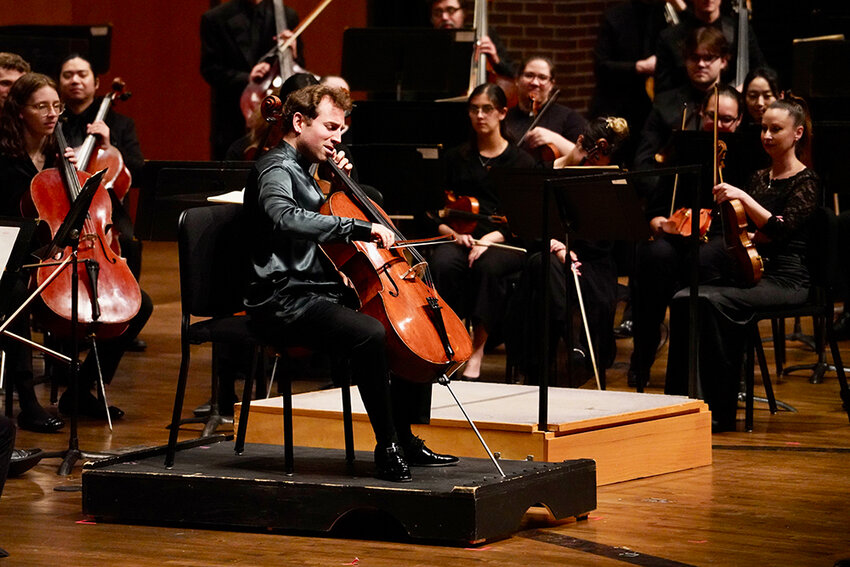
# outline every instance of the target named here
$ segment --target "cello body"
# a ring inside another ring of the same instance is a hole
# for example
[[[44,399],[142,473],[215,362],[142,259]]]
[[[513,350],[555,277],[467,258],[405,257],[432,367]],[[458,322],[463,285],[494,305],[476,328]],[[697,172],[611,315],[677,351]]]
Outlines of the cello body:
[[[429,383],[444,374],[449,377],[468,360],[472,353],[472,344],[466,327],[453,311],[446,306],[435,290],[420,279],[417,270],[410,265],[400,251],[383,249],[372,243],[358,241],[350,244],[338,243],[325,243],[320,246],[339,271],[348,277],[361,301],[360,311],[380,321],[386,329],[389,366],[392,372],[412,382]],[[373,222],[345,192],[335,192],[327,200],[319,212],[337,216],[361,219]],[[449,350],[445,345],[439,329],[440,325],[444,325]]]
[[[77,296],[79,331],[85,335],[95,333],[102,338],[116,337],[125,331],[130,320],[137,313],[141,305],[141,293],[138,283],[124,260],[111,249],[105,228],[111,224],[111,199],[102,184],[96,192],[80,235],[78,250],[78,264],[79,284]],[[91,175],[75,169],[67,160],[63,160],[64,168],[44,170],[33,178],[30,189],[30,196],[39,216],[50,228],[51,236],[55,235],[69,211],[82,183]],[[48,314],[46,324],[61,337],[70,336],[72,314],[72,272],[69,264],[42,292],[41,298]],[[56,266],[46,266],[37,269],[34,276],[36,284],[40,285],[55,270]],[[54,262],[64,260],[72,251],[69,246],[43,261]],[[86,267],[87,263],[94,263],[98,266],[96,291]]]

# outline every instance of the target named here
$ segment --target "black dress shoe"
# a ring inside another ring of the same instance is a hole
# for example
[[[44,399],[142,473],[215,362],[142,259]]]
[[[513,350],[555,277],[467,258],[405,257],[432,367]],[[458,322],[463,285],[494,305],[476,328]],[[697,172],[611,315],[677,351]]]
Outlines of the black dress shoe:
[[[377,478],[394,482],[410,482],[412,477],[407,463],[402,455],[400,447],[394,443],[384,447],[377,446],[375,450],[375,461],[377,470],[376,474]]]
[[[615,338],[629,338],[633,336],[633,321],[628,319],[622,321],[620,325],[614,328],[614,334]]]
[[[84,392],[79,396],[78,415],[97,419],[107,420],[106,410],[103,403],[89,392]],[[61,397],[58,405],[60,412],[66,415],[70,415],[73,411],[73,403],[70,395],[67,391]],[[122,418],[126,412],[115,406],[109,406],[109,413],[112,420],[117,420]]]
[[[147,346],[146,342],[138,338],[135,338],[128,344],[125,350],[132,352],[143,352],[146,350]]]
[[[35,449],[19,450],[17,449],[13,450],[7,476],[12,477],[20,476],[35,466],[41,460],[43,453],[41,449],[37,448]]]
[[[639,373],[629,370],[627,373],[627,385],[630,387],[637,387],[639,380],[642,380],[642,385],[645,389],[650,383],[649,376],[645,375],[639,377]]]
[[[64,427],[64,422],[61,418],[53,416],[43,411],[41,415],[36,415],[24,409],[18,416],[17,421],[19,428],[30,431],[41,433],[54,433]]]
[[[406,443],[403,449],[403,453],[407,463],[411,466],[421,466],[436,467],[456,465],[459,461],[458,457],[452,455],[436,454],[427,447],[422,439],[414,436],[410,442]]]

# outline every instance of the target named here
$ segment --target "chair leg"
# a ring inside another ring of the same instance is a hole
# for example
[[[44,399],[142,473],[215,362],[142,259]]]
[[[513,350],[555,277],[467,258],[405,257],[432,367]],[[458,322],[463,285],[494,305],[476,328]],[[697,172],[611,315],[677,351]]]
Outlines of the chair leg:
[[[840,396],[845,410],[850,421],[850,389],[848,385],[842,360],[832,326],[831,324],[826,326],[826,335],[829,343],[834,365],[837,373],[840,389]]]
[[[181,348],[182,354],[177,386],[166,454],[165,467],[168,469],[172,468],[174,464],[179,427],[186,387],[190,358],[190,348],[187,340],[181,339]]]
[[[753,343],[754,337],[758,336],[757,329],[750,333],[747,339],[745,374],[745,430],[750,433],[753,429],[754,379],[754,365],[755,345]]]
[[[341,388],[343,408],[344,430],[345,448],[346,460],[350,465],[355,461],[354,448],[352,414],[350,390],[347,384],[342,384]]]
[[[253,380],[259,366],[259,358],[261,349],[256,346],[249,373],[246,376],[244,385],[242,403],[238,428],[234,450],[237,455],[241,455],[244,451],[245,440],[250,409],[252,394]]]
[[[784,319],[771,319],[771,324],[773,336],[775,366],[777,374],[777,377],[781,377],[785,359],[785,346]]]
[[[758,330],[757,326],[754,326],[754,333],[753,342],[758,359],[763,383],[766,395],[771,414],[776,414],[778,410],[770,376],[769,369],[767,365],[766,358]]]
[[[283,418],[284,440],[285,474],[294,474],[294,468],[293,428],[292,415],[292,396],[291,377],[288,375],[281,378],[279,382],[281,391],[283,398]]]

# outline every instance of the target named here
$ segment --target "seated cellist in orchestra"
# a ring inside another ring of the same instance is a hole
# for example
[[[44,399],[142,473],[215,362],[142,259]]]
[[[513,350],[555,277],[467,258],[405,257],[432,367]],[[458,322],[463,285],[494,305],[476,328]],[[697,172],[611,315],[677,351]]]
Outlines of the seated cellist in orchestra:
[[[515,80],[517,95],[517,104],[509,109],[506,118],[507,132],[514,141],[539,161],[551,161],[570,152],[586,124],[586,120],[576,111],[553,100],[547,109],[546,105],[555,94],[555,67],[552,61],[547,57],[535,55],[526,59]]]
[[[283,141],[257,161],[247,181],[244,202],[245,219],[248,227],[251,260],[250,279],[245,301],[248,311],[257,322],[257,332],[272,344],[281,347],[304,346],[349,360],[352,380],[358,387],[376,437],[375,461],[378,477],[395,482],[410,481],[409,465],[440,466],[457,463],[457,457],[432,453],[410,430],[411,422],[428,422],[431,384],[417,384],[389,376],[384,327],[378,320],[355,310],[357,301],[319,248],[319,244],[332,241],[373,241],[384,247],[393,245],[395,234],[381,224],[318,213],[325,199],[310,172],[310,165],[332,158],[343,169],[349,168],[345,155],[335,152],[351,102],[347,92],[316,84],[294,92],[287,98],[281,118]]]
[[[0,138],[0,147],[8,159],[3,168],[3,176],[9,183],[3,183],[5,210],[9,215],[18,207],[16,216],[35,214],[25,206],[26,213],[21,213],[20,202],[28,196],[30,183],[37,173],[46,168],[56,166],[56,144],[53,133],[64,105],[60,100],[53,80],[43,75],[32,73],[20,78],[11,89],[4,108]],[[105,383],[109,383],[114,376],[125,351],[152,313],[153,305],[149,296],[143,292],[141,308],[129,323],[129,327],[121,336],[98,342],[99,365],[94,353],[90,351],[81,367],[79,376],[80,394],[78,409],[80,415],[106,420],[106,406],[91,393],[98,377],[98,365]],[[24,427],[46,431],[59,428],[43,416],[31,419],[29,412],[24,414]],[[71,398],[66,391],[59,400],[59,410],[68,415],[72,410]],[[114,420],[123,416],[124,412],[119,407],[109,406],[110,417]],[[69,148],[64,154],[73,160],[73,150]],[[30,358],[29,350],[24,348],[21,357]]]
[[[507,288],[506,275],[520,271],[523,263],[523,254],[494,246],[506,242],[505,227],[484,220],[455,230],[448,221],[440,220],[437,229],[441,235],[455,235],[456,243],[437,247],[432,251],[431,266],[437,290],[459,316],[469,319],[472,325],[473,354],[463,372],[466,379],[477,379],[480,374],[485,345],[491,332],[500,329]],[[473,134],[469,142],[448,151],[444,157],[446,180],[443,190],[455,197],[476,198],[480,215],[491,216],[498,213],[499,205],[494,182],[488,172],[494,168],[534,167],[534,160],[507,140],[504,123],[507,110],[505,94],[499,86],[487,83],[475,87],[467,102]]]
[[[690,191],[679,186],[675,198],[672,191],[665,191],[660,188],[647,199],[646,212],[653,238],[637,244],[635,252],[634,280],[631,284],[634,328],[633,332],[634,346],[628,376],[629,385],[643,387],[649,383],[650,373],[661,337],[661,327],[670,301],[674,293],[688,282],[689,242],[678,233],[680,225],[688,231],[690,219],[686,216],[671,218],[690,199]],[[743,104],[739,93],[731,86],[718,87],[719,109],[713,91],[706,95],[699,111],[694,113],[702,131],[712,131],[716,115],[719,132],[735,132],[741,120]],[[721,255],[724,245],[722,236],[719,232],[720,223],[712,224],[712,231],[707,234],[705,248]]]
[[[736,409],[746,341],[745,330],[755,308],[804,303],[809,296],[810,284],[807,255],[812,227],[809,220],[821,201],[820,179],[799,157],[806,154],[811,137],[811,124],[804,101],[792,98],[773,102],[763,114],[761,139],[765,150],[771,158],[771,166],[754,174],[745,190],[721,182],[713,188],[715,200],[720,203],[735,199],[741,202],[749,224],[748,229],[764,263],[764,273],[756,285],[747,287],[728,268],[731,262],[700,256],[701,282],[699,289],[699,334],[700,338],[699,371],[702,392],[712,412],[714,431],[734,430],[736,422]],[[688,394],[688,289],[677,292],[671,305],[671,331],[665,392],[669,394]]]

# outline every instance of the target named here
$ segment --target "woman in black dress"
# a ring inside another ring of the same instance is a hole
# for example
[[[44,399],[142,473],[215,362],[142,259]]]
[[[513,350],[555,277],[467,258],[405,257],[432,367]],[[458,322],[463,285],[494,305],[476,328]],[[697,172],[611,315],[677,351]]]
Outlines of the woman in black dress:
[[[764,113],[761,125],[761,142],[771,161],[770,167],[757,172],[751,180],[746,191],[726,183],[717,184],[712,190],[717,203],[739,198],[748,217],[752,239],[765,263],[765,271],[759,283],[751,287],[743,287],[729,268],[715,265],[713,270],[702,270],[714,274],[699,287],[699,330],[700,335],[699,370],[702,392],[712,411],[714,431],[735,429],[737,401],[744,352],[746,326],[753,316],[754,309],[775,305],[792,305],[804,302],[809,295],[809,276],[806,253],[810,238],[808,220],[820,202],[820,183],[818,177],[800,158],[806,152],[811,134],[810,122],[802,102],[795,100],[779,100],[772,103]],[[674,298],[671,308],[670,348],[667,371],[666,394],[687,394],[688,334],[688,290],[681,290]]]
[[[485,344],[491,331],[499,328],[507,291],[506,276],[521,271],[524,257],[521,253],[489,246],[505,242],[507,235],[497,226],[480,221],[472,232],[461,232],[444,223],[437,226],[439,234],[456,236],[456,243],[439,246],[434,250],[430,264],[437,290],[458,315],[471,321],[473,329],[473,354],[464,370],[464,377],[474,379],[479,377]],[[529,155],[510,143],[506,136],[504,122],[507,111],[507,99],[501,88],[492,84],[482,84],[474,89],[468,100],[473,135],[469,142],[447,152],[445,157],[446,179],[445,190],[453,192],[455,196],[474,197],[479,201],[479,214],[492,215],[498,213],[499,205],[494,182],[489,173],[492,168],[534,167],[534,161]]]

